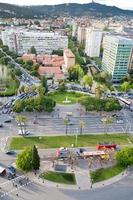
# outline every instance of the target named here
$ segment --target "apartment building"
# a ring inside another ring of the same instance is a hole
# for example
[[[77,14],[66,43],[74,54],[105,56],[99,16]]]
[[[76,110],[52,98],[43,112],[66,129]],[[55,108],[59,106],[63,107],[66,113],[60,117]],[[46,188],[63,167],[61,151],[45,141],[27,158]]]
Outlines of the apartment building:
[[[80,42],[78,43],[85,44],[86,38],[86,26],[84,25],[82,25],[78,27],[77,38],[77,40]]]
[[[100,54],[100,50],[102,38],[102,31],[92,28],[87,28],[86,31],[86,35],[85,50],[85,54],[86,52],[87,56],[92,57],[99,57]]]
[[[68,47],[68,38],[67,36],[63,36],[52,32],[42,32],[34,31],[20,30],[8,29],[2,32],[2,40],[4,45],[8,45],[10,50],[13,51],[14,51],[21,55],[28,52],[31,47],[34,46],[38,54],[46,53],[47,54],[51,54],[53,50],[57,50],[59,49],[63,50],[63,49]]]
[[[132,47],[132,51],[129,65],[129,73],[133,73],[133,49]]]
[[[133,43],[133,40],[126,38],[118,36],[113,36],[109,35],[111,36],[105,36],[103,41],[104,43],[104,48],[102,64],[102,69],[106,71],[110,74],[112,75],[112,81],[115,82],[119,82],[124,76],[128,74],[128,70],[130,62],[131,55]]]
[[[65,71],[70,67],[75,65],[75,56],[70,49],[64,49],[64,54],[63,52],[64,60],[63,71]]]

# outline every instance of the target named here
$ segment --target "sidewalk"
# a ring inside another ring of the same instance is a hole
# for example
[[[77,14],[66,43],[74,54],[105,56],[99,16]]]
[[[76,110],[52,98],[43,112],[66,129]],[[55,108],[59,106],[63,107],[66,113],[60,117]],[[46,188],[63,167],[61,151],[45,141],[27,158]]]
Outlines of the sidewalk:
[[[129,171],[128,173],[126,169],[125,171],[118,175],[108,180],[106,180],[101,182],[95,183],[92,185],[91,184],[89,174],[90,173],[85,171],[81,172],[75,171],[75,176],[77,184],[75,185],[71,185],[55,183],[50,181],[44,180],[42,179],[37,176],[30,176],[30,177],[35,183],[43,185],[45,187],[51,188],[50,187],[62,189],[77,190],[89,190],[101,188],[105,187],[109,185],[111,185],[119,181],[129,175]]]

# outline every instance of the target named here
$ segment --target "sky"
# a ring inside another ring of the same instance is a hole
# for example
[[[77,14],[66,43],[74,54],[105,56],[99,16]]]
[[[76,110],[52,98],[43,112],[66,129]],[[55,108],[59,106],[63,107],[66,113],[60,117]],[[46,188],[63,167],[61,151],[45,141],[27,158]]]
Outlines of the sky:
[[[0,0],[0,2],[13,4],[24,5],[49,5],[53,4],[51,5],[57,4],[73,2],[76,3],[88,3],[92,1],[90,0]],[[133,11],[133,0],[95,0],[96,2],[108,5],[112,5],[125,9],[132,9]]]

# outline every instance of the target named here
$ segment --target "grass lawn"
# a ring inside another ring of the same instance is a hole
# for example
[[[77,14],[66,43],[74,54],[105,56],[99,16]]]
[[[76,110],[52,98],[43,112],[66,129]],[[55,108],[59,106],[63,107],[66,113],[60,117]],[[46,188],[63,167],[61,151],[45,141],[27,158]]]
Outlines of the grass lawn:
[[[75,144],[75,140],[76,140],[75,136],[45,136],[39,137],[35,136],[37,137],[13,137],[11,141],[10,148],[13,149],[18,150],[23,149],[28,146],[32,146],[34,145],[39,146],[37,147],[41,149],[48,148],[58,148],[62,146],[65,147],[69,147],[72,145],[70,144]],[[119,145],[129,145],[129,141],[133,142],[133,138],[130,135],[126,134],[112,134],[108,135],[104,134],[100,134],[98,135],[85,135],[79,136],[77,137],[77,141],[78,147],[83,147],[96,146],[97,143],[102,142],[113,142]]]
[[[46,173],[41,174],[41,176],[42,178],[53,182],[67,184],[75,185],[76,184],[75,175],[72,173],[65,173],[55,172],[49,171]]]
[[[56,91],[58,92],[49,93],[48,96],[52,98],[57,102],[55,103],[64,104],[72,104],[77,103],[80,98],[86,95],[83,95],[85,94],[74,92],[62,92]],[[66,96],[68,100],[72,102],[69,103],[64,103],[62,102],[66,100]]]
[[[125,168],[124,167],[117,164],[117,165],[107,168],[103,169],[104,168],[100,169],[99,169],[95,171],[90,173],[91,177],[93,181],[93,183],[94,183],[106,180],[111,178],[119,174],[123,171],[124,171]]]

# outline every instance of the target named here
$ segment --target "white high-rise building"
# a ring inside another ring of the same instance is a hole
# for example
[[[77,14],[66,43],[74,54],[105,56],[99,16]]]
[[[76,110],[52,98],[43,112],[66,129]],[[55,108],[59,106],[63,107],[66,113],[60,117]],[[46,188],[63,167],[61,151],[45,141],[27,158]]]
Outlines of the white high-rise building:
[[[86,26],[84,25],[78,27],[77,40],[80,42],[78,43],[85,44],[86,38]]]
[[[104,48],[102,64],[102,69],[106,71],[112,76],[112,80],[115,82],[119,82],[122,78],[128,74],[128,70],[130,62],[132,50],[133,44],[133,40],[124,37],[116,36],[105,36],[103,40],[104,44]]]
[[[8,29],[2,32],[2,40],[4,45],[8,45],[10,50],[13,51],[14,51],[21,55],[28,52],[31,47],[34,46],[38,54],[46,53],[47,54],[51,54],[53,50],[57,50],[59,49],[63,50],[68,47],[68,37],[66,36],[62,36],[58,34],[51,32],[37,32],[33,31],[21,30]]]
[[[102,38],[102,31],[92,28],[87,28],[86,31],[86,37],[85,50],[85,54],[86,52],[87,56],[92,57],[99,57],[100,53],[100,49]]]
[[[78,26],[76,22],[75,21],[72,25],[72,37],[77,37]]]

